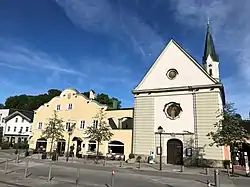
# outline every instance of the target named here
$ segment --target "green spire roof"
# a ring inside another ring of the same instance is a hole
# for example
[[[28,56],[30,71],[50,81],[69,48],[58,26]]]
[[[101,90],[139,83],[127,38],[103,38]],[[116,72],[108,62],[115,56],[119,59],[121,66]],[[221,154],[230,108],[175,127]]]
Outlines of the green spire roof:
[[[208,22],[207,26],[207,30],[206,37],[205,46],[203,59],[203,63],[206,63],[206,61],[209,55],[210,55],[213,61],[215,61],[219,62],[219,58],[216,52],[213,40],[211,33],[210,27]]]

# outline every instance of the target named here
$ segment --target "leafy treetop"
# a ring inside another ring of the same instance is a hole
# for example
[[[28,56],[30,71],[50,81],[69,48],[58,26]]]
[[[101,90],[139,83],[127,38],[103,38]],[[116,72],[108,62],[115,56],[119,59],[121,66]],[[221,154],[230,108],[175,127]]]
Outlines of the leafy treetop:
[[[210,146],[214,145],[219,146],[228,145],[232,147],[232,148],[240,144],[245,143],[246,139],[248,136],[248,134],[245,128],[240,124],[241,120],[241,116],[235,112],[236,110],[233,104],[231,103],[227,103],[224,107],[223,112],[217,117],[220,117],[220,121],[214,125],[216,127],[216,131],[214,133],[213,131],[207,134],[208,137],[214,141],[210,145]]]
[[[12,109],[10,108],[17,109],[32,111],[35,110],[41,106],[42,105],[48,102],[53,98],[56,96],[59,96],[61,93],[61,91],[57,89],[49,89],[47,93],[36,95],[25,95],[25,94],[8,97],[5,102],[5,105],[1,104],[0,105],[0,109],[5,108]],[[107,95],[102,93],[97,95],[95,99],[95,100],[102,104],[104,104],[108,105],[108,108],[120,108],[121,106],[121,102],[116,98],[111,98]],[[117,107],[114,107],[113,105],[113,101],[116,101],[117,103]],[[89,92],[82,93],[88,97],[89,97]]]

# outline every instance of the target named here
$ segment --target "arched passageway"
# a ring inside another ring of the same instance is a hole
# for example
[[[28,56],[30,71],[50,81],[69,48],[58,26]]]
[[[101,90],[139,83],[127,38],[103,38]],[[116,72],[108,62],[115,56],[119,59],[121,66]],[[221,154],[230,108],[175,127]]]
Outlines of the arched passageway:
[[[45,149],[46,152],[47,142],[48,141],[44,138],[39,138],[41,139],[37,139],[36,144],[36,150],[40,150],[41,151]]]
[[[123,143],[119,141],[115,140],[114,141],[110,141],[108,145],[109,152],[112,153],[124,155],[124,143]]]

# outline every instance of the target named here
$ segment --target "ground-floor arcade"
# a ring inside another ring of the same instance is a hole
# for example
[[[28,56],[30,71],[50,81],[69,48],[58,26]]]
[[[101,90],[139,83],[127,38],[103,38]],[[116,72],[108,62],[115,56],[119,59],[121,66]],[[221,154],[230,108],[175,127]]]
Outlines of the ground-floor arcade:
[[[97,146],[98,146],[96,141],[89,139],[86,138],[85,135],[81,134],[74,133],[71,135],[65,133],[65,136],[57,142],[55,142],[51,147],[51,141],[43,138],[34,138],[36,137],[40,137],[42,136],[38,135],[33,136],[30,142],[30,148],[37,150],[49,152],[52,146],[52,151],[56,150],[59,154],[60,155],[65,155],[70,148],[73,148],[74,155],[81,157],[81,156],[86,155],[95,155],[97,151]],[[127,158],[131,152],[132,140],[132,131],[131,129],[127,129],[121,130],[122,129],[118,129],[116,130],[112,130],[113,135],[110,141],[102,142],[99,147],[99,154],[102,155],[112,156],[123,155]]]

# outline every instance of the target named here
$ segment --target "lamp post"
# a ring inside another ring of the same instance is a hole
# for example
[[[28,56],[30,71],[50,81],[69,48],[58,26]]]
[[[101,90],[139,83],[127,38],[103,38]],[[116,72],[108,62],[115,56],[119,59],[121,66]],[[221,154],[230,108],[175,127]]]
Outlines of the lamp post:
[[[68,163],[69,157],[69,149],[70,141],[70,137],[72,133],[72,129],[70,125],[70,124],[69,122],[68,133],[68,140],[67,151],[66,160]]]
[[[161,136],[164,131],[162,127],[160,125],[158,128],[158,132],[160,136],[160,172],[162,169],[162,149]]]

